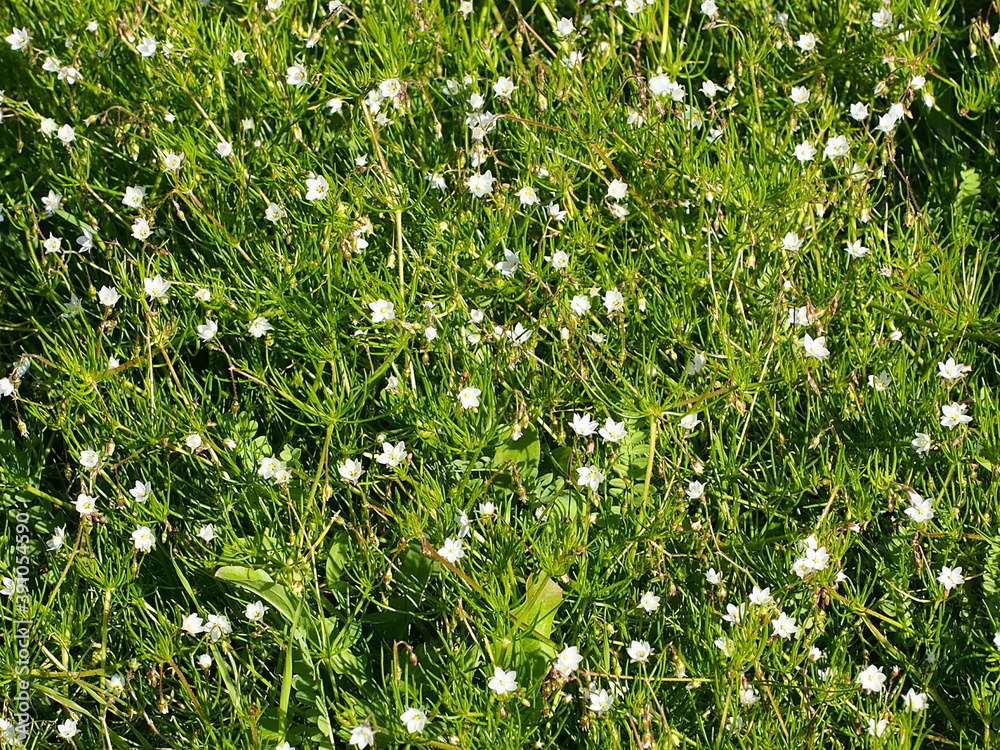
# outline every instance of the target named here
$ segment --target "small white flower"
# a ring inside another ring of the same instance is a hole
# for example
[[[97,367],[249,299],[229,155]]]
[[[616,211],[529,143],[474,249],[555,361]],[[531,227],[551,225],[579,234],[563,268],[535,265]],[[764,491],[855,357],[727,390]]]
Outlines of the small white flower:
[[[932,444],[930,436],[926,433],[916,432],[914,438],[911,442],[911,446],[918,454],[928,452]]]
[[[903,703],[906,710],[914,713],[923,711],[927,708],[928,702],[928,694],[917,692],[911,687],[907,693],[903,695]]]
[[[143,187],[135,186],[130,186],[126,188],[122,201],[123,204],[131,208],[140,208],[143,202],[147,190]]]
[[[641,663],[647,662],[654,650],[647,641],[639,641],[633,640],[627,650],[627,652],[632,662]]]
[[[937,579],[947,591],[958,587],[964,584],[965,580],[962,574],[963,567],[959,566],[952,568],[945,566],[941,569]]]
[[[428,721],[428,718],[425,712],[419,709],[409,707],[400,715],[400,720],[404,725],[410,734],[419,733],[424,729]]]
[[[247,604],[245,611],[246,618],[252,622],[262,622],[265,615],[269,608],[265,606],[259,600],[255,602]]]
[[[613,200],[622,200],[627,194],[628,188],[628,184],[623,181],[614,178],[609,184],[607,190],[607,197]]]
[[[859,673],[856,681],[862,688],[873,694],[882,691],[887,678],[882,668],[870,665]]]
[[[749,602],[753,606],[765,606],[774,601],[770,593],[770,588],[768,587],[761,589],[758,586],[754,585],[751,593],[748,598]]]
[[[638,608],[642,609],[648,613],[652,613],[658,609],[660,605],[660,597],[650,591],[646,591],[640,598]]]
[[[950,429],[961,424],[967,424],[972,422],[973,418],[967,415],[967,405],[963,403],[952,402],[941,406],[941,410],[942,416],[940,420],[941,425]]]
[[[215,528],[214,524],[205,524],[197,531],[197,536],[207,543],[213,541],[215,537]]]
[[[620,291],[616,290],[606,290],[603,300],[603,303],[608,313],[611,314],[622,311],[624,308],[624,297]]]
[[[830,352],[825,345],[826,337],[822,336],[815,339],[806,333],[804,337],[800,342],[804,349],[806,355],[818,359],[822,359],[828,356]]]
[[[289,86],[300,87],[304,86],[308,81],[308,76],[306,68],[302,64],[297,64],[287,68],[286,73],[286,82]]]
[[[587,487],[596,492],[605,478],[604,474],[597,468],[592,466],[577,467],[577,477],[576,484],[580,487]]]
[[[135,549],[140,552],[149,552],[155,544],[155,536],[149,527],[145,526],[139,526],[131,535]]]
[[[360,461],[353,459],[346,459],[338,468],[338,472],[343,481],[356,483],[365,472]]]
[[[272,331],[273,327],[265,317],[256,317],[250,324],[248,328],[248,334],[256,338],[262,338],[268,331]]]
[[[800,630],[794,617],[790,617],[786,613],[781,612],[778,617],[772,620],[772,624],[774,635],[788,640]]]
[[[567,647],[558,654],[553,665],[554,670],[564,677],[569,677],[573,672],[577,670],[582,662],[583,658],[577,647]]]
[[[512,670],[507,672],[500,667],[495,667],[494,672],[494,676],[489,680],[488,685],[489,689],[499,695],[503,695],[514,692],[518,689],[518,684],[516,680],[516,672]]]
[[[65,740],[70,741],[78,734],[77,720],[68,719],[57,725],[56,729],[60,737]]]
[[[377,324],[386,321],[392,321],[395,317],[395,312],[394,303],[384,299],[379,299],[368,304],[371,314],[372,323]]]
[[[695,429],[702,423],[697,414],[689,414],[680,419],[680,426],[685,429],[690,431]]]
[[[155,38],[149,37],[145,37],[136,47],[142,57],[149,58],[155,55],[158,45],[158,43]]]
[[[480,406],[479,396],[482,394],[481,389],[470,387],[468,387],[459,392],[458,397],[460,404],[463,409],[474,409]]]
[[[204,442],[202,436],[196,433],[191,433],[185,439],[185,444],[187,448],[194,452],[203,446]]]
[[[606,441],[610,443],[619,443],[626,435],[625,422],[615,422],[613,418],[608,417],[603,428],[598,431],[598,434]]]
[[[508,99],[517,88],[509,78],[505,77],[500,77],[496,82],[493,87],[494,92],[497,97],[503,99]]]
[[[218,325],[217,321],[210,319],[206,319],[205,323],[197,326],[196,328],[198,337],[203,341],[206,342],[212,339],[216,336],[218,329]]]
[[[508,250],[504,250],[504,259],[496,264],[496,268],[505,276],[512,276],[517,272],[520,266],[520,262],[519,253]]]

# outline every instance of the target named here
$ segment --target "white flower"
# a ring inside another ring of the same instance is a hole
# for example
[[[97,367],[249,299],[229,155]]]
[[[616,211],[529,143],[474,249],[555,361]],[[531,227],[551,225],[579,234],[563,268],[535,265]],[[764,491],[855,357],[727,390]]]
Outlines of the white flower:
[[[867,719],[868,727],[867,731],[870,736],[881,737],[885,732],[888,727],[888,719],[882,718],[877,720],[871,718]]]
[[[887,371],[884,370],[876,375],[868,375],[868,385],[877,391],[883,392],[888,389],[892,382],[891,377]]]
[[[88,516],[93,514],[96,510],[96,498],[80,492],[75,503],[75,508],[81,516]]]
[[[937,579],[947,591],[958,587],[964,584],[965,580],[962,574],[963,567],[959,566],[952,568],[945,566],[941,569]]]
[[[569,677],[573,672],[577,670],[582,662],[583,658],[577,647],[567,647],[560,652],[557,656],[553,666],[556,672],[565,677]]]
[[[181,169],[183,161],[183,154],[168,152],[161,152],[161,161],[163,168],[168,171],[177,171]]]
[[[615,200],[622,200],[627,194],[628,188],[628,184],[621,180],[615,179],[609,183],[606,194],[608,198]]]
[[[782,239],[782,248],[789,252],[795,252],[799,250],[802,244],[802,242],[798,234],[794,232],[788,232]]]
[[[850,115],[854,120],[859,121],[866,119],[869,114],[869,110],[868,105],[859,102],[851,105],[850,110]]]
[[[286,213],[277,203],[270,203],[265,210],[265,219],[270,222],[275,223],[285,217]]]
[[[928,452],[932,444],[930,436],[926,433],[916,432],[914,438],[911,442],[911,446],[918,454]]]
[[[601,713],[609,709],[613,703],[614,697],[607,692],[606,688],[599,691],[588,691],[590,703],[589,709],[596,713]]]
[[[493,87],[494,92],[497,97],[503,99],[508,99],[516,88],[517,88],[509,78],[505,77],[500,77],[496,82]]]
[[[496,268],[505,276],[512,276],[517,272],[520,266],[520,262],[519,253],[508,250],[504,250],[504,260],[500,261],[496,264]]]
[[[658,75],[649,79],[648,84],[649,90],[654,96],[661,97],[669,97],[672,101],[679,102],[683,100],[685,95],[685,90],[683,86],[664,75]]]
[[[625,437],[626,433],[625,422],[615,422],[613,418],[608,417],[603,428],[600,429],[598,433],[605,441],[612,443],[618,443]]]
[[[770,588],[768,587],[761,589],[758,586],[754,585],[751,593],[748,598],[751,605],[756,606],[764,606],[774,601],[770,593]]]
[[[145,240],[152,235],[152,230],[147,220],[141,217],[137,217],[134,221],[131,227],[131,232],[133,237],[141,241]]]
[[[647,641],[639,641],[633,640],[627,650],[627,652],[632,662],[643,663],[647,662],[654,650]]]
[[[67,124],[65,124],[59,128],[56,134],[59,140],[67,145],[75,140],[75,131],[73,127]]]
[[[726,605],[727,613],[721,617],[723,621],[728,622],[732,625],[737,625],[741,623],[746,610],[746,604],[735,605],[730,603]]]
[[[594,466],[577,467],[578,476],[576,482],[579,487],[588,487],[596,492],[605,478],[602,472]]]
[[[903,704],[907,711],[914,712],[920,712],[926,709],[928,704],[928,694],[917,692],[911,687],[907,693],[903,695]]]
[[[136,502],[147,502],[151,496],[152,492],[152,488],[151,484],[137,480],[133,488],[129,490],[129,493]]]
[[[51,539],[45,543],[48,550],[53,551],[58,550],[64,542],[66,532],[65,527],[57,527]]]
[[[893,20],[893,14],[888,7],[884,6],[871,14],[872,26],[877,29],[885,29],[891,27]]]
[[[955,380],[964,376],[971,368],[967,365],[956,363],[954,359],[950,357],[945,363],[938,362],[939,373],[939,377],[948,380]]]
[[[371,318],[374,325],[384,321],[392,321],[395,317],[395,312],[394,303],[383,299],[379,299],[368,304],[371,311]]]
[[[689,414],[680,419],[680,426],[685,429],[691,431],[698,427],[701,423],[701,422],[697,414]]]
[[[341,478],[347,482],[357,482],[363,474],[364,470],[360,461],[353,459],[346,459],[338,468],[338,472]]]
[[[882,668],[870,665],[859,673],[856,681],[861,687],[871,693],[877,693],[882,691],[887,678],[883,672]]]
[[[255,602],[247,604],[245,611],[246,618],[252,622],[262,622],[265,615],[269,608],[265,606],[259,600]]]
[[[715,585],[721,585],[724,583],[724,579],[721,573],[713,568],[711,566],[705,574],[706,581],[710,584]],[[705,486],[701,485],[702,489]],[[694,484],[701,484],[695,482]]]
[[[395,446],[388,442],[383,442],[382,448],[382,452],[376,459],[380,464],[391,467],[397,467],[406,457],[406,447],[404,441],[400,441]]]
[[[210,303],[212,295],[210,290],[205,288],[198,288],[193,295],[194,299],[204,303]]]
[[[352,729],[349,744],[356,746],[358,750],[362,750],[367,747],[375,745],[375,738],[374,733],[368,725],[364,724],[356,727]]]
[[[263,317],[256,317],[250,324],[248,328],[248,334],[256,338],[261,338],[269,331],[273,330],[273,326],[269,322],[267,318]]]
[[[78,734],[77,720],[68,719],[57,725],[57,731],[60,737],[68,741],[72,741],[74,737]]]
[[[308,81],[308,76],[306,68],[300,64],[296,64],[286,69],[286,83],[291,86],[298,87],[304,86]]]
[[[149,527],[145,526],[139,526],[131,535],[135,549],[140,552],[149,552],[155,544],[155,536]]]
[[[571,34],[575,31],[574,23],[572,19],[564,17],[558,21],[555,27],[555,31],[558,36],[563,37],[569,36]]]
[[[453,564],[465,556],[464,546],[461,538],[447,538],[440,549],[437,550],[438,555],[449,562]]]
[[[461,390],[458,395],[459,401],[463,409],[474,409],[480,406],[479,396],[482,394],[481,389],[470,387],[468,387]]]
[[[409,733],[413,734],[423,731],[428,721],[426,713],[419,709],[409,707],[400,715],[400,720],[404,725]]]
[[[857,240],[853,242],[845,241],[845,249],[851,257],[858,259],[863,257],[868,254],[869,250],[868,248],[863,246],[861,240]]]
[[[686,492],[687,497],[693,500],[703,498],[706,485],[698,481],[691,481],[688,485]]]
[[[224,158],[230,156],[233,152],[232,143],[228,141],[221,141],[216,144],[216,153],[220,156]]]
[[[518,688],[515,671],[506,671],[499,667],[495,667],[494,676],[489,680],[488,685],[489,689],[501,696],[502,695],[516,691]]]
[[[603,300],[603,303],[608,313],[611,314],[622,311],[624,308],[624,297],[620,291],[616,290],[606,290]]]
[[[192,613],[183,619],[181,625],[181,629],[185,632],[191,635],[197,635],[205,631],[204,622],[196,613]]]
[[[796,159],[802,163],[813,160],[818,150],[808,141],[804,141],[796,146],[793,153]]]
[[[305,196],[305,200],[313,201],[325,199],[329,192],[329,184],[326,178],[321,175],[306,179],[307,192]]]
[[[18,51],[28,46],[31,40],[31,34],[27,28],[19,29],[15,27],[5,40],[11,47],[12,51]]]
[[[216,336],[218,329],[218,323],[214,320],[210,319],[206,319],[205,323],[197,326],[196,328],[198,336],[201,340],[207,342]]]
[[[197,662],[200,667],[207,670],[212,666],[213,660],[211,656],[206,653],[202,653],[198,658]],[[294,750],[294,748],[278,748],[275,750]]]
[[[809,89],[803,86],[798,86],[791,89],[790,98],[794,104],[804,104],[810,99],[810,93]]]
[[[748,685],[748,686],[739,691],[738,698],[741,705],[746,706],[752,706],[760,700],[759,695],[753,687]]]
[[[550,219],[561,222],[564,221],[567,215],[567,211],[562,209],[558,203],[552,202],[546,206],[546,211]]]
[[[210,639],[214,642],[227,635],[233,631],[227,616],[214,614],[208,616],[203,631],[209,634]]]
[[[202,436],[197,433],[192,433],[185,437],[185,446],[192,451],[195,451],[202,447],[204,443]]]
[[[123,204],[131,208],[139,208],[142,204],[147,190],[143,187],[135,186],[130,186],[126,188],[122,201]]]
[[[786,613],[781,612],[778,617],[772,620],[771,622],[775,636],[781,637],[785,639],[789,639],[799,631],[799,628],[794,617],[790,617]]]
[[[825,346],[826,337],[821,336],[814,339],[809,334],[805,334],[804,338],[800,342],[804,348],[805,355],[819,359],[822,359],[828,356],[830,352]]]
[[[716,16],[718,12],[717,4],[712,0],[704,0],[701,4],[700,9],[703,14],[710,17]]]
[[[817,40],[814,34],[810,33],[806,33],[799,36],[797,43],[797,45],[802,51],[807,52],[812,51],[816,48]]]
[[[484,173],[472,173],[466,180],[466,185],[473,196],[481,198],[492,193],[494,180],[491,170],[489,170]]]
[[[660,605],[660,598],[651,591],[647,591],[641,596],[637,607],[644,610],[648,613],[651,613],[657,610]]]
[[[136,47],[141,56],[147,58],[154,56],[158,47],[158,43],[154,37],[145,37]]]
[[[574,413],[570,425],[574,432],[579,436],[584,437],[592,435],[598,428],[598,423],[591,418],[589,414],[584,414]]]
[[[825,147],[824,152],[825,156],[830,159],[837,159],[846,156],[850,150],[849,142],[846,136],[841,135],[837,135],[829,138]]]
[[[967,415],[967,405],[963,403],[952,402],[941,406],[941,410],[942,416],[940,420],[941,425],[945,427],[952,428],[960,424],[966,424],[971,423],[973,418]]]
[[[583,315],[591,309],[591,303],[588,295],[576,295],[571,299],[570,306],[574,314],[581,316]]]
[[[215,529],[214,524],[204,524],[198,531],[196,535],[207,543],[213,541],[215,537]]]
[[[547,256],[546,259],[555,269],[560,270],[567,268],[569,264],[569,257],[568,253],[562,250],[560,250],[555,252],[552,256]]]
[[[526,206],[537,205],[540,201],[537,192],[532,186],[524,186],[514,194],[519,198],[522,207]]]
[[[81,451],[79,458],[79,462],[82,467],[86,469],[94,469],[100,462],[100,456],[96,451],[88,450]]]

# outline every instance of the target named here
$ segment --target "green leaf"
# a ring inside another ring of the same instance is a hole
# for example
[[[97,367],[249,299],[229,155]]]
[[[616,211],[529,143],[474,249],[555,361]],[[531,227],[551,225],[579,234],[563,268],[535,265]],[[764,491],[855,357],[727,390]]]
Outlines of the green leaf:
[[[215,574],[216,578],[231,582],[249,591],[257,594],[275,609],[289,622],[294,622],[300,600],[292,594],[286,586],[274,582],[272,578],[265,571],[239,566],[225,566],[218,569]]]
[[[523,602],[511,612],[516,622],[544,640],[549,640],[554,626],[555,616],[563,597],[563,591],[557,583],[543,573],[537,572],[528,577],[525,598]]]
[[[331,542],[327,553],[326,566],[326,582],[328,587],[333,583],[339,580],[349,559],[351,546],[351,537],[347,530],[341,528],[331,534]]]
[[[501,469],[511,462],[515,464],[522,481],[532,481],[537,479],[540,456],[540,438],[534,427],[529,425],[523,432],[521,438],[516,441],[509,439],[495,451],[493,466],[497,469]]]

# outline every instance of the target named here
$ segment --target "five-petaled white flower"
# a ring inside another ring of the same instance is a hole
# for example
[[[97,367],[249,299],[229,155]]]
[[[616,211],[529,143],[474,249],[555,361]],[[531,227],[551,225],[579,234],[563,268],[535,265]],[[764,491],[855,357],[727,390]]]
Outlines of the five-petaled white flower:
[[[950,429],[961,424],[967,424],[972,422],[973,418],[967,415],[967,405],[963,403],[953,402],[941,406],[941,410],[942,416],[940,420],[941,425]]]
[[[329,192],[329,184],[326,178],[319,174],[318,176],[307,178],[306,182],[307,192],[304,199],[311,201],[321,200],[326,198]]]
[[[465,556],[464,544],[461,538],[447,538],[440,549],[437,550],[438,555],[453,564]]]
[[[481,389],[470,387],[466,387],[459,392],[458,397],[460,404],[463,409],[474,409],[480,406],[480,402],[479,397],[482,393]]]
[[[627,652],[632,662],[641,663],[646,663],[654,651],[648,642],[644,641],[633,640],[627,650]]]
[[[882,668],[870,665],[859,673],[856,682],[864,689],[871,693],[877,693],[882,691],[887,678]]]
[[[516,679],[516,671],[506,671],[500,667],[495,667],[493,677],[488,681],[488,688],[499,695],[504,695],[515,691],[519,688]]]
[[[338,468],[338,472],[343,481],[356,483],[360,478],[364,472],[361,462],[354,459],[346,459]]]
[[[807,356],[810,356],[818,359],[822,359],[829,355],[829,350],[825,347],[826,336],[815,337],[815,339],[806,333],[801,343]]]
[[[605,478],[603,473],[597,467],[591,466],[577,467],[577,485],[581,487],[588,487],[596,492]]]
[[[363,724],[352,729],[348,744],[356,746],[360,750],[370,746],[374,746],[375,742],[375,738],[374,733],[368,724]]]
[[[140,552],[149,552],[155,544],[155,536],[150,528],[146,526],[139,526],[131,535],[135,549]]]
[[[392,321],[395,317],[395,310],[394,303],[384,299],[379,299],[368,304],[371,311],[372,324],[376,324],[385,321]]]
[[[789,616],[784,612],[780,612],[777,618],[771,621],[774,633],[774,635],[785,639],[789,639],[799,631],[799,628],[794,617]]]
[[[404,441],[400,441],[395,446],[388,442],[383,442],[382,448],[382,452],[377,458],[378,463],[391,467],[397,467],[406,457],[406,447]]]
[[[964,584],[965,580],[962,574],[962,566],[952,567],[943,566],[937,578],[937,579],[947,591],[958,587]]]
[[[306,68],[302,64],[297,64],[287,68],[286,75],[286,83],[291,86],[298,87],[304,86],[308,81],[308,76]]]
[[[400,720],[404,725],[410,734],[422,732],[428,722],[428,718],[425,712],[419,709],[409,707],[400,715]]]

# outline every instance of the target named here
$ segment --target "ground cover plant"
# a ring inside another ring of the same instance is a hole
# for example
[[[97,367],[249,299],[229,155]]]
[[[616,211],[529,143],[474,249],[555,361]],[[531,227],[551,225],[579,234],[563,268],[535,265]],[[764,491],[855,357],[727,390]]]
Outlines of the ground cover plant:
[[[762,2],[422,0],[144,0],[1,1],[0,176],[0,475],[2,607],[0,745],[45,748],[568,748],[991,747],[1000,703],[1000,546],[995,475],[1000,457],[996,187],[999,19],[994,5],[903,0]]]

